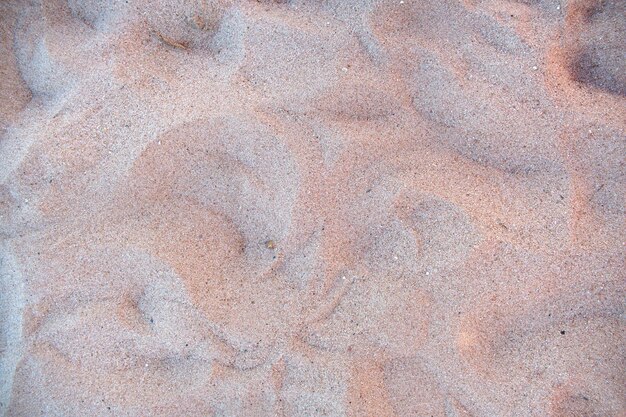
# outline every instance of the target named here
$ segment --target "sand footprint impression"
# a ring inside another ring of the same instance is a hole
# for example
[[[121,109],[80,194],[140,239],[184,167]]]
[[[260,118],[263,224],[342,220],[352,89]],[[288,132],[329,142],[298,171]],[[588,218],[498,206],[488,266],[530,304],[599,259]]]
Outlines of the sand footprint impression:
[[[328,298],[336,301],[323,317],[311,325],[308,342],[320,349],[354,354],[369,354],[381,349],[392,356],[416,353],[427,338],[431,299],[429,294],[430,276],[445,267],[462,263],[480,239],[470,219],[460,208],[434,195],[418,192],[396,180],[382,180],[375,183],[347,209],[350,213],[345,218],[362,218],[362,224],[349,223],[344,226],[354,234],[354,264],[338,277],[330,292],[341,296]]]
[[[392,366],[397,360],[419,361],[415,359],[429,338],[432,309],[435,302],[431,288],[440,270],[462,264],[481,239],[468,215],[453,203],[435,195],[419,191],[408,181],[390,178],[378,178],[341,209],[338,217],[346,219],[334,232],[351,234],[351,247],[345,249],[353,254],[350,258],[352,263],[339,273],[331,284],[326,301],[319,306],[319,315],[311,317],[303,339],[319,355],[320,361],[341,358],[349,376],[344,379],[346,394],[353,404],[375,404],[376,410],[384,416],[395,411],[401,414],[407,410],[401,393],[397,393],[396,379],[403,378],[403,369]],[[447,400],[446,388],[442,388],[442,392],[420,406],[419,410],[443,409]],[[430,379],[437,378],[424,371],[423,378]]]
[[[132,168],[127,189],[120,192],[118,207],[130,233],[125,236],[129,243],[151,253],[171,266],[180,277],[196,308],[203,313],[225,341],[246,354],[238,366],[245,368],[263,361],[271,345],[301,316],[304,303],[299,298],[300,289],[278,272],[290,255],[288,248],[299,247],[298,237],[292,231],[292,211],[296,202],[300,175],[286,145],[267,128],[251,119],[243,117],[226,117],[191,123],[170,130],[146,148]]]

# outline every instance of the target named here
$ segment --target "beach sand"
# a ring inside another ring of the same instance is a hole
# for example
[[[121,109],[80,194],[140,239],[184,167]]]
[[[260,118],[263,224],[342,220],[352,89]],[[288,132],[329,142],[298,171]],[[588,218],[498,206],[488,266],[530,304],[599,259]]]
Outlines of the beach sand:
[[[626,3],[622,0],[293,0],[289,1],[169,0],[3,0],[0,7],[0,416],[487,416],[626,417],[626,251]]]

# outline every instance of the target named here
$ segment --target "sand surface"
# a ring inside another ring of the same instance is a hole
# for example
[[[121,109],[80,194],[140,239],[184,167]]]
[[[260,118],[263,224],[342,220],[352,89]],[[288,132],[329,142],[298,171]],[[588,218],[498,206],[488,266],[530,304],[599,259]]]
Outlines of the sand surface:
[[[626,0],[294,0],[290,1],[130,0],[1,0],[0,13],[0,416],[446,416],[626,417],[626,297]]]

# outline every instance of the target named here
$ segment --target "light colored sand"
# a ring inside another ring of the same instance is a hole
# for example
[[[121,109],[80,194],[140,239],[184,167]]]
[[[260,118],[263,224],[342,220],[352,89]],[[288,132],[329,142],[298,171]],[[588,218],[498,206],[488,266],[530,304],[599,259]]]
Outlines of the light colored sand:
[[[262,1],[142,0],[7,0],[0,7],[0,416],[622,416],[626,415],[625,285],[626,3],[619,0]]]

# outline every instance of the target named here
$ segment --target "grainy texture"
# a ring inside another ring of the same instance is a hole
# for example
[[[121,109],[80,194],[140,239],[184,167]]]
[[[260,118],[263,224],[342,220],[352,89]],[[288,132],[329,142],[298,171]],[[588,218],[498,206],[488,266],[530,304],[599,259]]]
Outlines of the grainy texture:
[[[113,0],[4,0],[0,10],[0,416],[461,416],[621,417],[626,415],[625,285],[626,3],[622,0],[309,0],[305,1]]]

